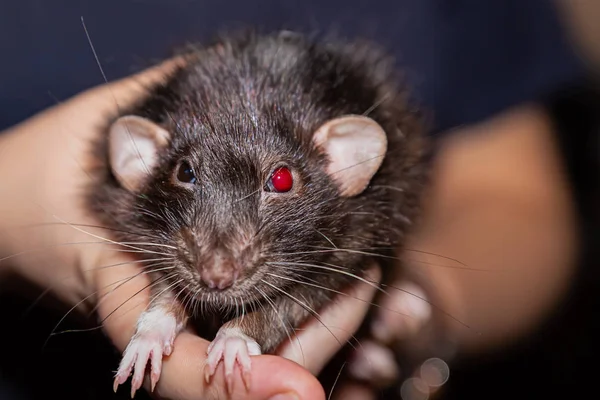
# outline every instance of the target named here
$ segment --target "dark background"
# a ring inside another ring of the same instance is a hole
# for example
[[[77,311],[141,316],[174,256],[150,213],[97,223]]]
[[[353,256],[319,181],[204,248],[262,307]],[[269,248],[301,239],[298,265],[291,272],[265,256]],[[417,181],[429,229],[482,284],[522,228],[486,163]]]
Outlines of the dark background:
[[[584,79],[584,73],[560,28],[550,0],[460,0],[318,1],[128,0],[68,1],[22,0],[0,4],[0,130],[103,81],[79,18],[83,17],[109,81],[128,75],[168,55],[173,47],[188,41],[210,38],[216,31],[249,25],[270,29],[334,31],[351,36],[365,36],[380,42],[393,53],[412,85],[416,101],[433,114],[436,132],[484,118],[524,100],[541,99],[554,117],[578,204],[585,241],[581,254],[581,276],[572,293],[548,324],[540,328],[540,334],[521,342],[515,349],[452,366],[452,378],[445,389],[446,399],[495,398],[574,398],[594,384],[594,373],[582,365],[596,359],[598,330],[594,316],[600,304],[594,294],[600,286],[592,262],[597,260],[597,215],[598,193],[591,172],[599,151],[589,151],[597,144],[599,104],[596,89]],[[112,370],[117,366],[118,356],[99,332],[65,334],[52,337],[44,348],[44,342],[64,312],[38,307],[26,314],[32,298],[3,294],[0,301],[2,355],[0,359],[0,375],[9,391],[19,392],[22,399],[111,399]],[[80,326],[76,321],[66,321],[59,330]],[[9,397],[0,388],[0,400]],[[126,388],[119,393],[127,399]]]
[[[351,36],[364,36],[377,40],[395,56],[414,87],[415,96],[434,112],[438,127],[444,128],[478,119],[565,82],[580,74],[579,64],[558,27],[557,19],[549,0],[383,0],[371,2],[354,0],[253,0],[113,0],[97,1],[53,0],[22,0],[0,4],[0,48],[3,52],[0,65],[0,129],[15,123],[84,89],[103,82],[80,21],[83,17],[109,81],[127,75],[170,53],[171,48],[183,42],[210,38],[217,31],[248,25],[269,29],[332,30]]]

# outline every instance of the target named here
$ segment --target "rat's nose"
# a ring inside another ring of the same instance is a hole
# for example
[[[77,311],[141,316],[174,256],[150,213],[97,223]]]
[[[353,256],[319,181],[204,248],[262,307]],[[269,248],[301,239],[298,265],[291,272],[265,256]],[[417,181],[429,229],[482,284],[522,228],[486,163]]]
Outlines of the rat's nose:
[[[218,254],[213,259],[204,265],[201,266],[200,276],[202,280],[209,288],[213,289],[217,288],[221,290],[228,288],[234,283],[238,276],[238,270],[235,266],[235,264],[231,259]]]
[[[226,288],[231,286],[235,280],[237,272],[232,271],[217,271],[214,269],[203,269],[200,275],[202,280],[209,288],[213,289],[217,288],[220,290],[226,289]]]

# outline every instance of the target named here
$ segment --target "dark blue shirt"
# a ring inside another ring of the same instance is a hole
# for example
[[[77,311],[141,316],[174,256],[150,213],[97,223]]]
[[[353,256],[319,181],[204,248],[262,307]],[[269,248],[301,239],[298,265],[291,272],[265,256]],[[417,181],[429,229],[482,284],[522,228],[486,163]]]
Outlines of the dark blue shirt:
[[[242,1],[206,0],[113,0],[93,1],[57,0],[51,1],[21,0],[17,2],[5,2],[0,8],[0,47],[2,54],[0,72],[0,130],[87,88],[102,83],[103,79],[88,43],[81,21],[83,16],[102,66],[109,80],[125,76],[148,65],[151,61],[168,55],[172,48],[185,41],[207,39],[220,30],[251,25],[269,29],[317,30],[321,32],[331,30],[352,36],[364,36],[377,40],[390,50],[406,73],[416,99],[433,115],[436,128],[443,129],[483,118],[517,102],[530,99],[540,93],[558,86],[580,74],[580,68],[561,30],[550,0],[383,0],[372,2],[349,0],[264,0]]]

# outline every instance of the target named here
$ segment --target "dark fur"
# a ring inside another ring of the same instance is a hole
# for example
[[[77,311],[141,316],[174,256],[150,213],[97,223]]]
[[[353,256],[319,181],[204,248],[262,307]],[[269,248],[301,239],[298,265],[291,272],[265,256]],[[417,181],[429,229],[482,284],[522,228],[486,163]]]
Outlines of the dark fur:
[[[178,246],[176,272],[169,279],[186,277],[187,288],[177,288],[181,302],[194,296],[206,314],[222,314],[241,300],[248,303],[262,301],[259,289],[276,301],[278,315],[267,303],[255,318],[245,318],[245,331],[258,341],[264,352],[272,352],[286,335],[281,320],[296,328],[310,313],[305,306],[318,311],[335,293],[269,276],[268,272],[338,290],[357,280],[346,275],[308,266],[264,264],[268,262],[299,262],[316,265],[335,265],[359,276],[369,263],[369,256],[345,251],[313,252],[334,247],[390,255],[398,248],[417,213],[421,188],[424,182],[422,128],[419,116],[409,108],[405,93],[389,59],[369,43],[345,43],[315,40],[285,33],[268,35],[252,34],[220,40],[211,46],[194,48],[187,54],[188,66],[177,71],[166,84],[152,89],[139,105],[123,114],[135,114],[155,121],[171,132],[173,139],[139,193],[133,194],[120,187],[107,166],[105,138],[93,145],[103,163],[89,192],[89,206],[109,227],[129,233],[119,233],[117,239],[130,242],[153,242]],[[381,124],[388,136],[388,151],[382,166],[365,191],[354,198],[342,199],[324,168],[327,159],[311,146],[312,133],[325,121],[347,114],[363,114],[369,110],[368,116]],[[211,292],[200,282],[195,265],[218,248],[244,262],[243,277],[225,292]],[[299,189],[287,194],[266,194],[261,190],[273,169],[281,163],[289,164],[298,174]],[[183,188],[172,179],[182,158],[189,161],[199,181],[193,189]],[[260,282],[262,278],[305,304],[300,305],[268,285]],[[195,238],[196,244],[191,246],[182,231]]]

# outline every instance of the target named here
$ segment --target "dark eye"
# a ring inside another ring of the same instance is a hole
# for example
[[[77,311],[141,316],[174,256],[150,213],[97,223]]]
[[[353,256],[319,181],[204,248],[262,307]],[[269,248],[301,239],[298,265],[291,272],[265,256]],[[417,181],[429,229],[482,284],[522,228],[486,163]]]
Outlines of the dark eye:
[[[180,182],[194,184],[196,181],[196,177],[193,170],[189,164],[189,163],[185,161],[180,164],[177,174],[177,178]]]
[[[281,193],[290,191],[293,186],[293,176],[290,170],[286,167],[280,167],[275,170],[272,174],[269,180],[266,185],[265,189],[268,191]]]

